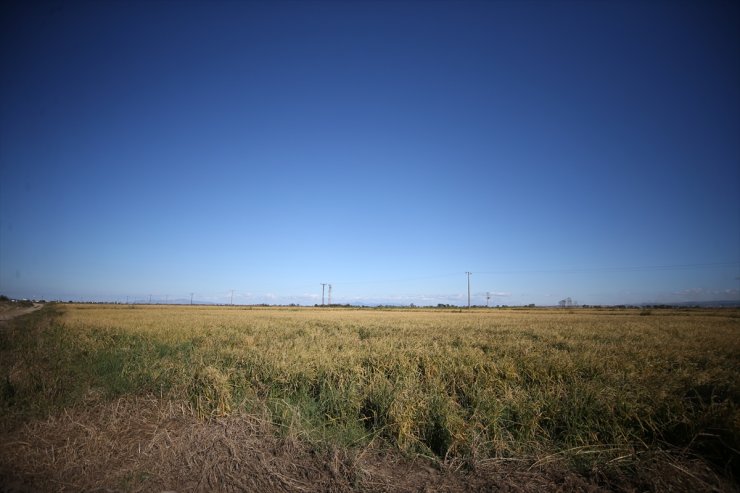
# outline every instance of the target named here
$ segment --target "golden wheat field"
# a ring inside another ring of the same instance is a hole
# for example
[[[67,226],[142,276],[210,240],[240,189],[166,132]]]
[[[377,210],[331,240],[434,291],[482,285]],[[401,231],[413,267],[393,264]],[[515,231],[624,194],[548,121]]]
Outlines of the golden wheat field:
[[[588,487],[618,490],[707,487],[733,490],[736,486],[740,437],[740,314],[737,310],[497,309],[382,309],[101,305],[52,305],[5,328],[0,339],[3,434],[18,440],[69,410],[94,409],[114,403],[156,402],[203,426],[250,417],[268,426],[270,436],[317,451],[340,450],[352,457],[370,450],[412,460],[425,460],[452,474],[481,474],[487,481],[450,483],[447,492],[473,485],[495,488],[496,477],[482,473],[486,467],[524,463],[530,472],[555,465],[583,479]],[[369,465],[364,476],[355,470],[347,491],[393,490],[393,482],[367,483]],[[127,476],[123,490],[148,490],[157,474]],[[211,481],[191,489],[241,490],[220,482],[213,471]],[[3,457],[10,463],[20,459],[5,447]],[[26,478],[44,477],[30,468]]]

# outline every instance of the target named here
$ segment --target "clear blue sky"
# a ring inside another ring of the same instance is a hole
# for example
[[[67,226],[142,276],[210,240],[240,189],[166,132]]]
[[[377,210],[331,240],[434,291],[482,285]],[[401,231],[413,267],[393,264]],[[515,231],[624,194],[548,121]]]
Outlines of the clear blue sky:
[[[23,2],[3,2],[0,18],[0,293],[16,297],[93,300],[194,299],[234,303],[317,303],[323,282],[333,284],[333,302],[466,303],[466,271],[471,271],[472,302],[498,304],[555,304],[564,297],[591,304],[740,299],[740,8],[738,2],[307,2]]]

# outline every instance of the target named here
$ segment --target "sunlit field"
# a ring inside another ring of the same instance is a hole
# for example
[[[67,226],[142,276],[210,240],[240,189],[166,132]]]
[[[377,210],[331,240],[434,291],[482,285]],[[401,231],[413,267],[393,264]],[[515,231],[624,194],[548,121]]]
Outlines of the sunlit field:
[[[58,305],[37,316],[35,329],[2,332],[0,368],[4,383],[0,407],[6,432],[32,419],[90,403],[112,401],[123,396],[149,396],[166,402],[179,402],[204,422],[234,415],[256,415],[274,425],[277,434],[318,447],[381,448],[473,471],[488,461],[523,460],[536,465],[555,461],[577,471],[616,468],[627,474],[642,460],[663,453],[691,457],[725,479],[737,474],[740,437],[740,314],[737,310],[421,309],[270,308],[124,305]]]

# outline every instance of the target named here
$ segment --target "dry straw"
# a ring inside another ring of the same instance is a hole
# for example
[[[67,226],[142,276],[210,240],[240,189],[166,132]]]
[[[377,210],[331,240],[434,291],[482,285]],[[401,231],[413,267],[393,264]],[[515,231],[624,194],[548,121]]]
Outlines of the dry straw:
[[[72,416],[80,406],[106,406],[111,402],[152,402],[149,409],[175,402],[188,406],[183,415],[211,430],[212,423],[253,417],[289,443],[309,444],[316,450],[344,450],[342,458],[353,456],[346,451],[380,447],[433,460],[454,471],[480,471],[493,465],[524,463],[538,472],[553,467],[618,476],[619,472],[686,468],[685,480],[718,483],[688,464],[701,464],[719,478],[736,472],[740,417],[737,379],[740,356],[739,319],[735,311],[653,311],[646,317],[635,311],[468,310],[460,313],[446,310],[247,309],[236,307],[182,307],[71,305],[48,310],[0,333],[3,430],[30,444],[31,429],[19,432],[25,422],[46,416]],[[194,484],[199,489],[235,472],[217,468]],[[73,474],[89,474],[93,467],[80,457]],[[42,448],[49,460],[59,460],[59,444]],[[301,481],[288,475],[284,488],[301,491]],[[160,418],[141,416],[141,421],[161,431]],[[344,470],[352,472],[355,484],[367,476],[342,462]],[[151,482],[136,468],[131,485]],[[89,447],[96,442],[92,435],[80,440]],[[67,457],[75,457],[74,446],[65,448]],[[75,418],[83,430],[88,417]]]

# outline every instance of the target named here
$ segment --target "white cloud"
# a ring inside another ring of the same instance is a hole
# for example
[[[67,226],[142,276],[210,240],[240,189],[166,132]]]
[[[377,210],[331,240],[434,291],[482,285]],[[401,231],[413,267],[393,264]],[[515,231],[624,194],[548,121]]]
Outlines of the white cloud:
[[[488,293],[492,298],[495,297],[511,297],[513,293],[509,292],[497,291],[492,291],[490,292],[480,292],[473,294],[473,296],[480,297],[485,297]]]
[[[671,294],[678,296],[696,296],[705,294],[706,290],[703,288],[689,288],[684,290],[676,291],[672,292]]]

